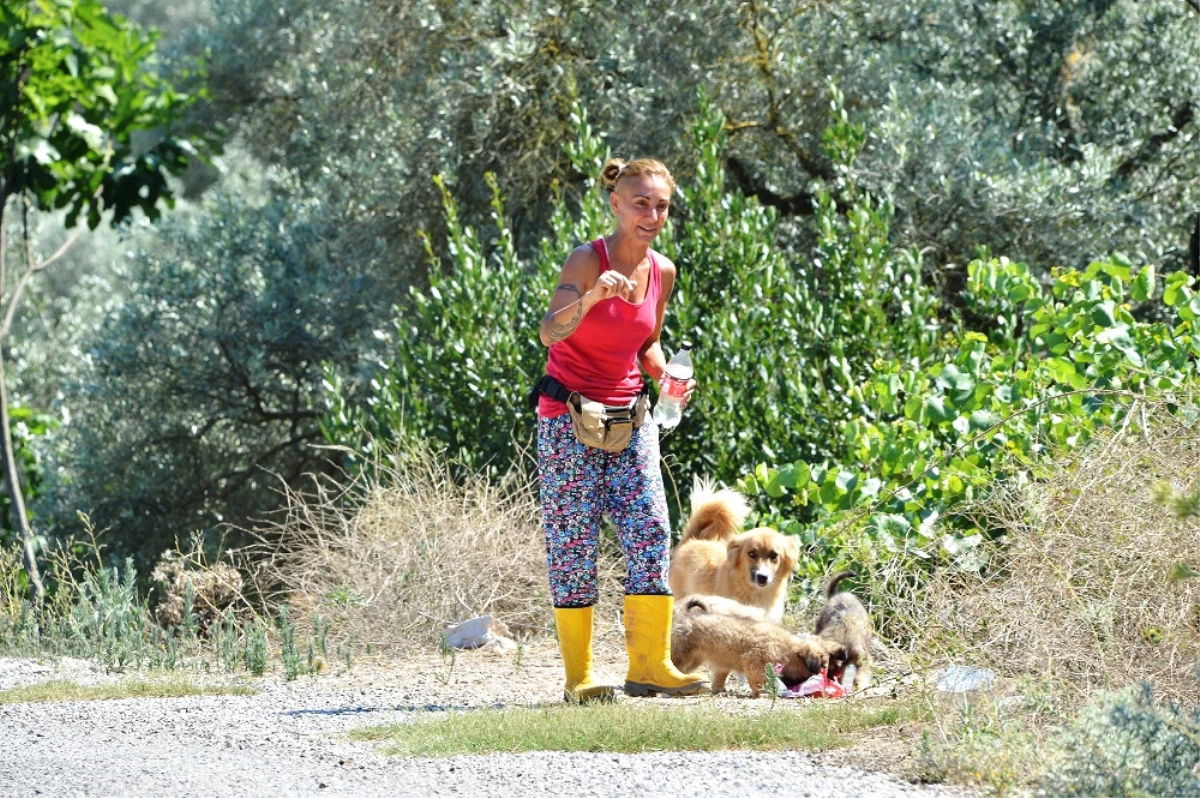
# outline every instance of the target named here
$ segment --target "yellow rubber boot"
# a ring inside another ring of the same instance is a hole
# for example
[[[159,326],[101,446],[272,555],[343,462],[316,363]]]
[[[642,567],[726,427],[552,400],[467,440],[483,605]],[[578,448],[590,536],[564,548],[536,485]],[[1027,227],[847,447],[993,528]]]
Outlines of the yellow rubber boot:
[[[673,597],[668,595],[626,595],[624,602],[625,614],[624,621],[629,664],[624,690],[627,695],[640,697],[660,694],[669,695],[692,695],[710,690],[710,683],[698,674],[685,674],[676,669],[671,661],[670,642]]]
[[[616,686],[598,684],[593,681],[592,672],[593,663],[592,650],[593,606],[578,608],[554,608],[557,633],[566,671],[566,685],[564,691],[564,700],[573,703],[583,703],[591,701],[612,701]]]

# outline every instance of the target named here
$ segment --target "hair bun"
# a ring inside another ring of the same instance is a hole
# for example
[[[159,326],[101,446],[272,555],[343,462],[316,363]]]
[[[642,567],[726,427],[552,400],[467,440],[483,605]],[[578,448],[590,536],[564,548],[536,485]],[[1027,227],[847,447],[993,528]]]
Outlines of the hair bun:
[[[601,172],[601,181],[603,186],[610,189],[614,187],[626,165],[625,160],[618,158],[610,158],[604,165]]]

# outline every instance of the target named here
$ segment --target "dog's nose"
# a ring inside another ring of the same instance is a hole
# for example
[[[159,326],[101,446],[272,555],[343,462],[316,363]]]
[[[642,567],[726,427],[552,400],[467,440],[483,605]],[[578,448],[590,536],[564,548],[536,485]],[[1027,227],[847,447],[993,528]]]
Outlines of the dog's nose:
[[[761,572],[755,572],[753,578],[755,583],[760,586],[764,586],[768,584],[770,580],[768,575]]]

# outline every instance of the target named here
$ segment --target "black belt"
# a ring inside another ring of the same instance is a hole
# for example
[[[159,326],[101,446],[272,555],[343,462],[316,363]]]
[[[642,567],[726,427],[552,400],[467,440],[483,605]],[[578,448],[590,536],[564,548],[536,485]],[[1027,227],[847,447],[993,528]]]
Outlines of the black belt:
[[[544,374],[535,385],[529,396],[529,405],[536,405],[539,395],[543,394],[556,401],[566,404],[569,398],[573,392],[569,390],[559,381],[548,374]],[[650,392],[649,386],[644,381],[640,395],[644,395]]]

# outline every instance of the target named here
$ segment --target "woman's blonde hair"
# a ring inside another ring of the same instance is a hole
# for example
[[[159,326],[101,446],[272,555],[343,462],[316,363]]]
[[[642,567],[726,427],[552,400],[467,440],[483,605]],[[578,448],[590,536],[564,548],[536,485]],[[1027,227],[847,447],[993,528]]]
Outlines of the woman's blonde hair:
[[[601,171],[601,184],[609,192],[614,191],[619,180],[625,177],[642,176],[660,176],[667,182],[671,192],[675,191],[676,184],[670,172],[662,162],[651,158],[640,158],[627,162],[619,158],[610,158],[604,165]]]

